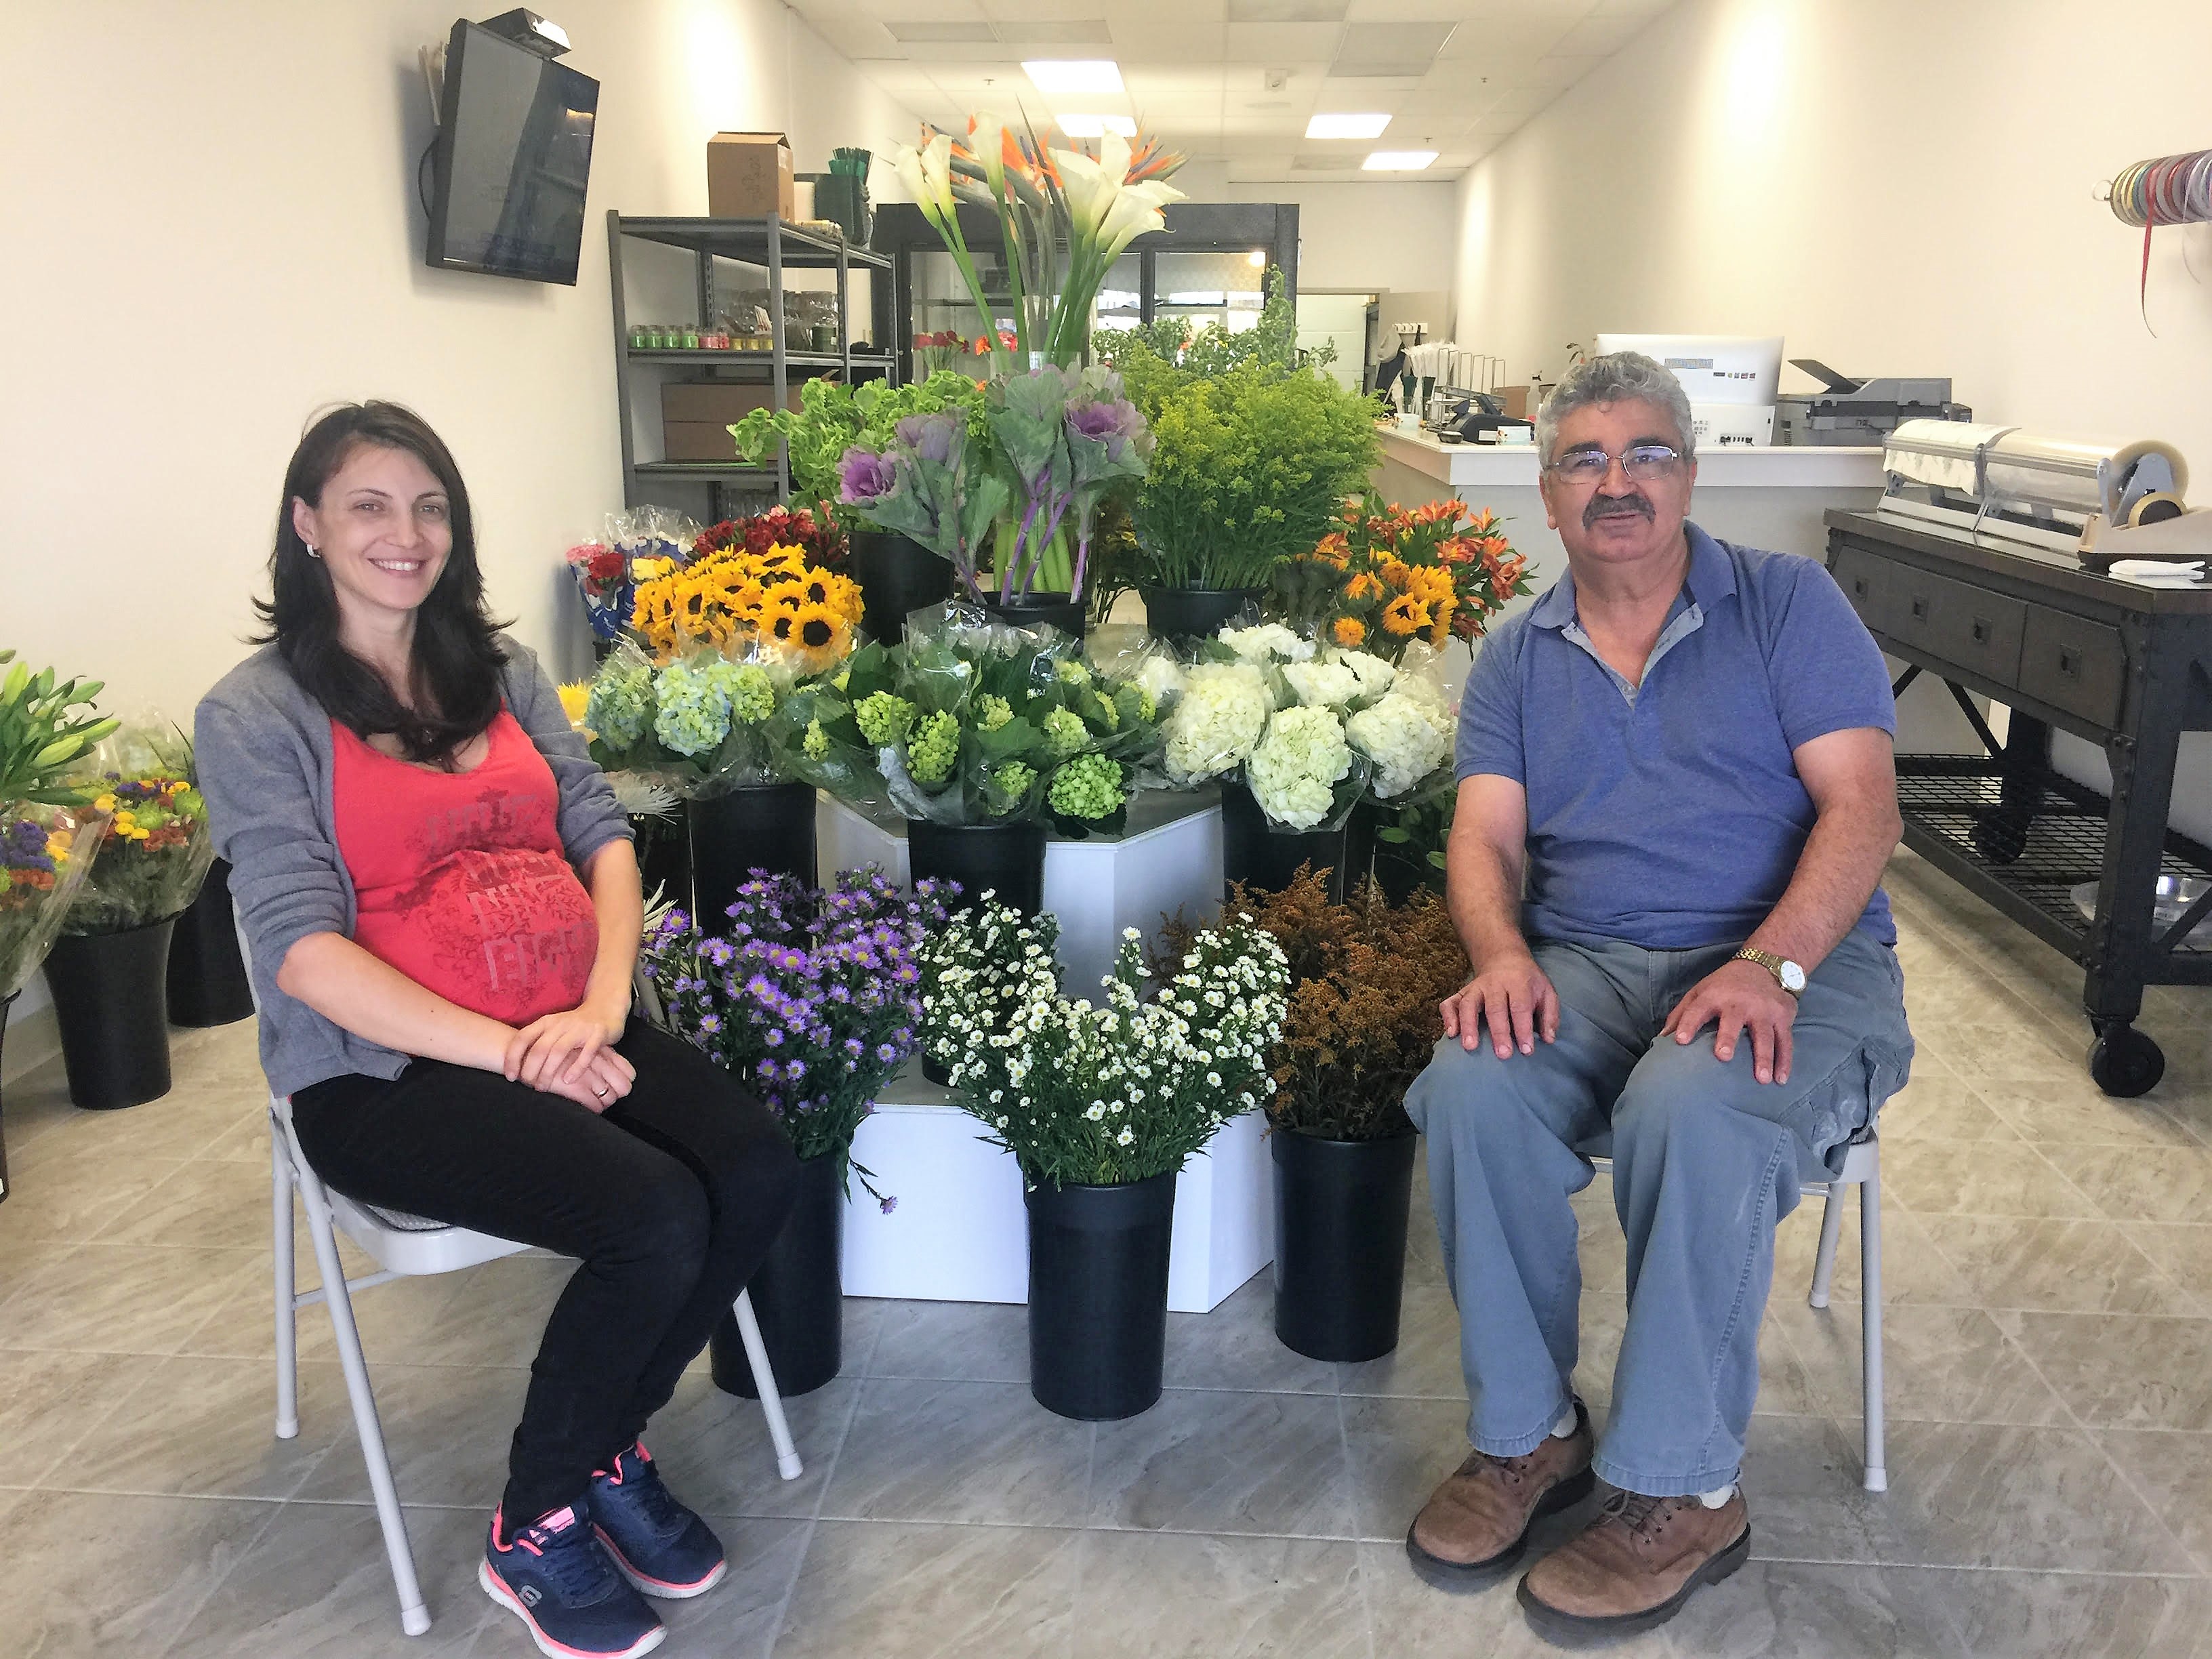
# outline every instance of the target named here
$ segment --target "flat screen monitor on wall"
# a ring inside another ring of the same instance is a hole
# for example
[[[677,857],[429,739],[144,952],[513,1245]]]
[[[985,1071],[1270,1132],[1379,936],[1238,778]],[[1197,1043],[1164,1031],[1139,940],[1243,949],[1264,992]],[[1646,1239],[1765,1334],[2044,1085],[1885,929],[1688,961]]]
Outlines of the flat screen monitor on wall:
[[[574,285],[577,276],[599,82],[464,20],[454,24],[447,49],[426,264],[436,267]]]

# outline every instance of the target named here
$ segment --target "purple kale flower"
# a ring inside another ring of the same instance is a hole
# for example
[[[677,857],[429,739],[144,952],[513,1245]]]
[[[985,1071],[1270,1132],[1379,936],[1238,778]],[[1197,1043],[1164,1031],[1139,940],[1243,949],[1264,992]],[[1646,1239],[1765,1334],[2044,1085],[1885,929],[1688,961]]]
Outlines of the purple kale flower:
[[[890,492],[896,482],[896,468],[890,458],[855,446],[848,449],[840,462],[841,501],[849,505],[866,505]]]
[[[1125,400],[1097,401],[1069,405],[1065,418],[1070,434],[1107,445],[1110,459],[1120,459],[1127,441],[1143,428],[1142,418],[1133,404]]]
[[[895,428],[898,441],[912,448],[921,459],[938,465],[951,465],[960,438],[964,435],[964,415],[942,410],[933,414],[909,416],[900,420]]]

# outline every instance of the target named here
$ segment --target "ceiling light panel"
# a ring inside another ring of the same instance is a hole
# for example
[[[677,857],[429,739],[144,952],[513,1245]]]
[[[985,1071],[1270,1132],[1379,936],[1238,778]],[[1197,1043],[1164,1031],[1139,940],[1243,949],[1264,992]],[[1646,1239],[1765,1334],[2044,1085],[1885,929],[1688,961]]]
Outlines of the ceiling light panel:
[[[1227,0],[1226,16],[1231,22],[1342,22],[1346,14],[1347,0]]]
[[[1306,127],[1304,136],[1310,139],[1341,139],[1370,140],[1379,137],[1390,123],[1391,116],[1387,113],[1314,113]]]
[[[883,26],[901,43],[994,43],[998,39],[991,24],[985,21],[945,21],[915,19],[887,21]]]
[[[1020,21],[1001,21],[995,25],[997,40],[1006,44],[1042,44],[1060,46],[1112,46],[1112,34],[1104,19],[1089,20],[1030,20]]]
[[[1369,155],[1362,165],[1362,170],[1371,172],[1393,171],[1418,171],[1426,168],[1437,160],[1437,152],[1431,150],[1407,150],[1404,151],[1376,151]]]
[[[1039,91],[1049,96],[1120,94],[1125,90],[1118,64],[1112,60],[1049,60],[1034,59],[1023,62],[1023,70]]]

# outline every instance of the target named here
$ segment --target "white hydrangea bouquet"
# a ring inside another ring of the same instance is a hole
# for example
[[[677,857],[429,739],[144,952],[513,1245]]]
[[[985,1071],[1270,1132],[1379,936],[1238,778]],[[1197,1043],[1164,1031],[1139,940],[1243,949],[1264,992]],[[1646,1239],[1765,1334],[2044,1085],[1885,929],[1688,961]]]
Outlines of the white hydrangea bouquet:
[[[1274,937],[1241,917],[1194,935],[1187,951],[1157,978],[1148,975],[1141,935],[1127,929],[1101,1005],[1060,996],[1050,975],[1032,966],[1018,977],[1023,994],[1002,1027],[969,1031],[951,1066],[951,1083],[967,1109],[992,1131],[988,1139],[1013,1152],[1028,1186],[1121,1185],[1178,1170],[1230,1118],[1258,1106],[1272,1088],[1267,1062],[1287,1011],[1288,961]],[[1024,925],[1009,912],[996,920],[1001,929]]]
[[[1170,781],[1185,787],[1215,778],[1241,777],[1273,827],[1290,832],[1337,828],[1364,794],[1387,802],[1404,796],[1448,760],[1454,720],[1449,704],[1419,665],[1399,666],[1364,651],[1322,646],[1278,623],[1221,631],[1168,691],[1173,703],[1164,726],[1164,764]]]

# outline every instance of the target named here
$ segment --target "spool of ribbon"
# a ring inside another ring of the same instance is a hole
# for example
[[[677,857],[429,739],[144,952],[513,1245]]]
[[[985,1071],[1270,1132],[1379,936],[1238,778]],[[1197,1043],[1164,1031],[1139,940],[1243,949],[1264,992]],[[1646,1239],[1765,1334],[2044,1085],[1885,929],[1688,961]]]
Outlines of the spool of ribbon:
[[[2139,308],[2143,310],[2147,326],[2147,282],[2152,231],[2157,225],[2212,222],[2212,149],[2143,161],[2125,168],[2112,183],[2108,199],[2114,214],[2124,224],[2142,227],[2144,234],[2139,286]]]

